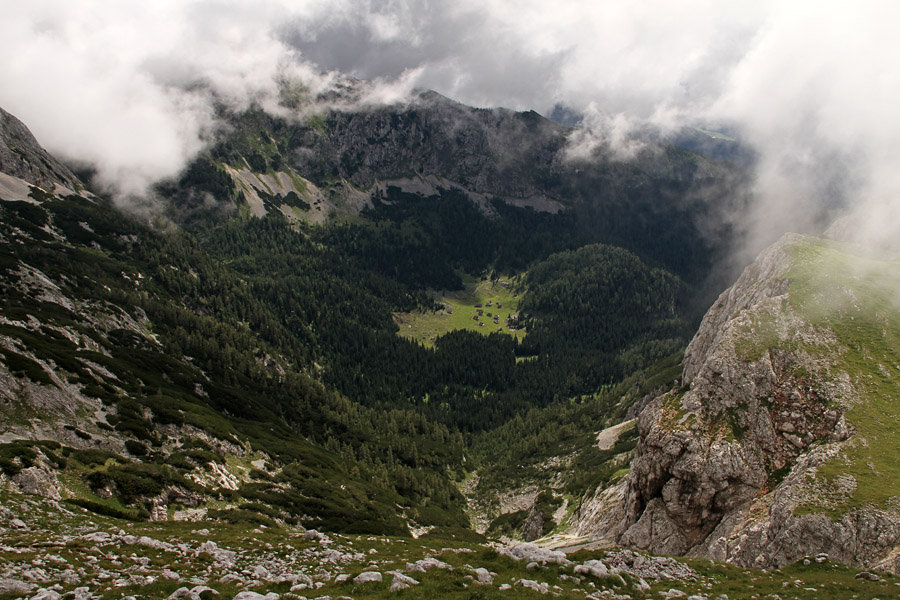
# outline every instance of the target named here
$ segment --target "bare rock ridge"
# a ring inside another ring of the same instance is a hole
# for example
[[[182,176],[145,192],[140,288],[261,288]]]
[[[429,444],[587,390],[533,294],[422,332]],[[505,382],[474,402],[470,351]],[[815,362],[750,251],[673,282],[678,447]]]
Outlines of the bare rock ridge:
[[[17,118],[0,108],[0,172],[16,177],[51,191],[58,185],[73,190],[80,186],[77,177],[68,169],[43,149],[26,126]]]
[[[879,444],[888,443],[896,415],[891,407],[877,405],[886,394],[896,396],[898,378],[878,361],[889,359],[898,315],[893,309],[873,309],[899,282],[896,263],[859,258],[850,246],[790,233],[759,256],[709,310],[685,355],[683,386],[655,399],[639,416],[640,440],[624,490],[623,510],[605,514],[606,524],[594,525],[594,531],[612,531],[619,543],[656,553],[704,556],[745,566],[778,567],[822,552],[841,562],[896,572],[900,569],[900,514],[890,464],[878,462]],[[880,335],[864,338],[864,328],[872,320]],[[874,406],[879,412],[876,420],[867,418]],[[855,362],[857,352],[868,359]]]

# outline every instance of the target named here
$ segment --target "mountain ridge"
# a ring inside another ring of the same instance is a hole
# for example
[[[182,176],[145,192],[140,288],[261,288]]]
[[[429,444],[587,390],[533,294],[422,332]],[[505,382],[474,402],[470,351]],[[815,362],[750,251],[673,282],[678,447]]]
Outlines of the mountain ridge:
[[[891,491],[895,473],[879,456],[896,414],[890,403],[877,400],[895,387],[883,363],[885,350],[892,347],[898,314],[881,300],[898,280],[897,263],[861,258],[856,247],[790,233],[760,255],[710,309],[685,354],[683,386],[658,398],[640,414],[640,437],[630,475],[620,488],[620,508],[594,522],[592,527],[624,544],[653,552],[705,556],[746,566],[777,568],[820,552],[842,562],[897,572],[900,541],[900,523]],[[885,331],[884,343],[864,337],[872,320]],[[853,361],[854,352],[861,352],[877,363],[869,368]],[[872,425],[872,410],[884,424]]]

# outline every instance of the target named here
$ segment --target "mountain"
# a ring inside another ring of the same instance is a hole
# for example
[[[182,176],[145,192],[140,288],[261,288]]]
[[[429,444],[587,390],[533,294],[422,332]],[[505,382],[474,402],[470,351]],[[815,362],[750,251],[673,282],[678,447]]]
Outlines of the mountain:
[[[522,207],[566,221],[566,245],[554,249],[573,249],[587,242],[602,242],[624,247],[689,279],[702,279],[733,239],[727,217],[743,210],[747,178],[742,170],[669,145],[648,142],[634,159],[624,160],[601,144],[591,155],[572,156],[570,138],[576,131],[549,121],[536,113],[466,107],[433,92],[420,92],[405,103],[379,107],[339,109],[310,100],[298,107],[300,118],[277,117],[256,109],[236,115],[223,110],[222,117],[231,127],[199,162],[190,168],[176,189],[170,191],[173,206],[182,213],[199,206],[204,217],[210,212],[204,193],[260,216],[275,208],[290,218],[318,222],[372,208],[372,198],[393,189],[430,198],[451,189],[462,191],[485,215],[503,222],[522,220]],[[720,223],[719,229],[707,227],[711,221]]]
[[[83,183],[43,150],[18,120],[4,120],[7,163],[2,197],[0,371],[3,381],[3,471],[21,487],[114,514],[159,519],[187,508],[224,520],[289,521],[337,530],[403,533],[434,529],[461,532],[469,525],[465,499],[456,487],[469,471],[489,468],[498,448],[489,433],[508,423],[508,435],[522,427],[521,415],[575,399],[585,413],[608,419],[613,401],[602,389],[677,355],[687,332],[692,285],[653,257],[660,249],[634,238],[631,250],[609,244],[613,228],[588,228],[577,207],[620,211],[624,200],[639,202],[641,186],[628,198],[625,180],[556,212],[517,206],[511,189],[526,166],[495,180],[491,164],[505,152],[523,164],[536,143],[551,139],[554,157],[563,151],[564,131],[534,115],[471,109],[425,94],[422,106],[353,114],[334,112],[306,122],[277,119],[257,111],[231,117],[233,130],[177,179],[159,185],[160,208],[150,222],[86,191]],[[491,176],[468,179],[469,190],[445,183],[461,176],[467,142],[450,134],[506,139],[470,154],[469,160]],[[675,190],[677,165],[664,165],[664,151],[645,163],[615,167],[623,173],[643,173],[639,183],[661,176]],[[354,209],[311,219],[318,198],[337,197],[347,189],[365,199]],[[400,335],[397,323],[440,320],[456,324],[422,343]],[[411,164],[436,187],[413,193],[394,177]],[[497,479],[485,476],[479,489],[496,518]],[[310,137],[325,169],[319,171],[295,140]],[[357,143],[368,158],[351,169],[339,161]],[[667,210],[643,213],[636,207],[630,222],[658,223]],[[570,431],[573,455],[592,425],[588,420]],[[685,204],[674,194],[672,205],[685,227],[693,227]],[[567,484],[577,491],[591,463],[582,461]],[[372,126],[394,131],[386,142],[361,133]],[[678,160],[715,173],[702,159],[676,154]],[[682,261],[686,273],[703,271],[705,249],[695,263]],[[697,229],[684,245],[709,248]],[[532,180],[528,185],[559,196],[561,190]],[[472,312],[463,324],[450,318],[455,310]],[[554,417],[541,436],[563,423]],[[429,141],[416,148],[415,130]]]
[[[596,531],[614,535],[619,543],[657,553],[705,556],[746,566],[776,568],[822,553],[839,562],[897,572],[900,547],[900,516],[897,512],[898,471],[892,455],[900,429],[897,382],[900,371],[895,359],[900,341],[900,312],[896,301],[900,275],[898,262],[858,246],[832,240],[789,234],[763,253],[711,307],[685,353],[682,385],[655,399],[640,415],[640,437],[628,478],[622,483],[620,508],[595,520]]]
[[[21,123],[4,113],[0,128],[0,489],[0,594],[55,593],[87,598],[86,579],[102,594],[200,598],[219,591],[250,599],[249,589],[289,596],[303,591],[380,598],[405,584],[424,597],[557,593],[562,597],[696,593],[717,589],[802,590],[825,578],[851,593],[885,595],[894,581],[826,562],[752,575],[721,565],[608,549],[561,553],[530,545],[490,546],[486,539],[535,539],[572,546],[613,534],[618,542],[660,552],[706,555],[741,564],[776,567],[823,549],[840,561],[894,571],[893,467],[890,457],[895,338],[895,264],[861,255],[848,245],[796,236],[769,251],[713,306],[683,357],[698,295],[729,231],[707,232],[709,195],[724,194],[719,210],[742,203],[741,172],[682,150],[656,145],[626,162],[599,151],[574,163],[565,158],[567,130],[530,113],[475,110],[425,93],[413,104],[358,111],[337,108],[277,117],[258,111],[221,115],[231,126],[176,179],[158,184],[157,210],[132,214],[88,186],[42,149]]]
[[[70,193],[83,187],[71,170],[58,161],[43,149],[25,125],[17,118],[0,108],[0,182],[6,194],[18,195],[27,194],[21,187],[21,180],[52,191],[57,187]]]

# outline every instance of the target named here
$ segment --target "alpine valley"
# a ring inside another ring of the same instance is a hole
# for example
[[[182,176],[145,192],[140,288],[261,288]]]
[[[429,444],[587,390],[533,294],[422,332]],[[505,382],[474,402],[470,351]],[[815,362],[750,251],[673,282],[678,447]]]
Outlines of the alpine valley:
[[[90,169],[51,157],[16,117],[0,109],[0,598],[539,598],[888,598],[900,593],[900,468],[895,456],[900,428],[900,264],[891,256],[842,241],[838,225],[827,238],[788,234],[756,259],[718,299],[748,200],[751,180],[730,139],[678,146],[647,139],[625,158],[603,146],[573,153],[573,129],[531,112],[472,108],[425,90],[398,104],[358,107],[363,82],[350,82],[322,97],[285,90],[279,111],[219,109],[216,138],[177,178],[161,182],[142,200],[106,196]]]

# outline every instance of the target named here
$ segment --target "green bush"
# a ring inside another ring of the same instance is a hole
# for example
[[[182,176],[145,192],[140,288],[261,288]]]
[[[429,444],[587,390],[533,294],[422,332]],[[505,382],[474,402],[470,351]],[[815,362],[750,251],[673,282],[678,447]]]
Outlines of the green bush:
[[[16,441],[9,443],[0,445],[0,469],[7,475],[11,477],[16,475],[24,468],[32,467],[37,457],[37,452],[32,448],[30,443],[21,441]]]
[[[128,462],[117,454],[110,451],[99,449],[82,449],[78,450],[70,450],[68,457],[88,467],[104,465],[110,458],[122,463]]]
[[[131,454],[135,456],[146,456],[148,453],[148,449],[146,445],[138,441],[134,440],[125,440],[125,446],[126,450]]]

